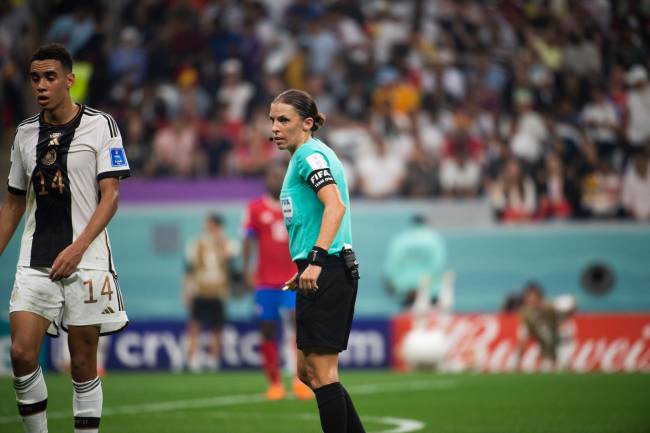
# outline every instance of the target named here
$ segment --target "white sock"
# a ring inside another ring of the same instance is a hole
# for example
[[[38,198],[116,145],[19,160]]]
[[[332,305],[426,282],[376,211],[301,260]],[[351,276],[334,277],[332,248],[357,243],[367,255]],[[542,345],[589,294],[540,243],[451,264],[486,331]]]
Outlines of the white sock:
[[[47,433],[47,423],[46,410],[48,393],[40,365],[35,372],[21,377],[14,377],[14,386],[18,408],[23,420],[24,429],[26,433]]]
[[[77,382],[73,380],[73,412],[75,424],[74,433],[97,433],[99,430],[99,424],[101,416],[103,400],[102,384],[100,380],[97,376],[95,379],[85,382]]]

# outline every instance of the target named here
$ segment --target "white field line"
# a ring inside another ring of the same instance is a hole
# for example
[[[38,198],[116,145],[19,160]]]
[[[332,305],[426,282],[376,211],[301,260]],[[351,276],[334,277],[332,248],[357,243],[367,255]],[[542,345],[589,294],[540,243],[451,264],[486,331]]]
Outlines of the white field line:
[[[192,409],[215,407],[223,407],[244,404],[269,403],[262,394],[241,394],[206,398],[179,400],[106,407],[102,411],[102,416],[154,413]],[[409,382],[376,383],[353,386],[349,388],[350,395],[368,395],[385,393],[419,391],[436,389],[441,390],[454,388],[456,384],[455,380],[443,379],[425,381]],[[414,420],[401,420],[389,417],[368,418],[370,419],[383,420],[382,423],[397,426],[397,430],[387,430],[380,433],[403,433],[412,432],[414,427],[419,426],[417,430],[423,428],[424,424]],[[64,411],[48,411],[47,415],[48,419],[64,419],[72,416],[69,410]],[[22,421],[18,415],[0,416],[0,424],[4,424]],[[404,427],[400,422],[407,422]]]
[[[239,418],[251,419],[252,418],[265,420],[270,418],[279,419],[286,419],[306,421],[312,421],[320,419],[314,410],[314,413],[271,414],[256,412],[220,412],[210,413],[209,418],[222,418],[226,419]],[[390,417],[362,416],[364,423],[369,422],[377,423],[386,425],[390,427],[388,430],[374,431],[371,433],[407,433],[421,430],[425,427],[425,423],[415,420],[402,418]]]

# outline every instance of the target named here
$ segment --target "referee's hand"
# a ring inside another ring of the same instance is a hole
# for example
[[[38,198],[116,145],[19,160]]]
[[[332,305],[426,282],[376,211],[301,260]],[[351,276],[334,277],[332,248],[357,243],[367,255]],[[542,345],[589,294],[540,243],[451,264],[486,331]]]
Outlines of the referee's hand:
[[[315,292],[318,288],[317,281],[322,269],[320,266],[314,265],[309,265],[302,273],[299,278],[299,288],[303,291],[308,293],[311,292]]]

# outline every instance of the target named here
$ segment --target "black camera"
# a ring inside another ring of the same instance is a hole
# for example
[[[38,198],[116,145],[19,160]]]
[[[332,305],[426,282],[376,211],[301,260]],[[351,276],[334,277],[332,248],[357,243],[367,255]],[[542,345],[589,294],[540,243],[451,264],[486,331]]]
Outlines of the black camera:
[[[341,251],[340,256],[343,260],[346,268],[351,279],[356,280],[360,279],[359,269],[359,265],[354,252],[349,245],[345,245]]]

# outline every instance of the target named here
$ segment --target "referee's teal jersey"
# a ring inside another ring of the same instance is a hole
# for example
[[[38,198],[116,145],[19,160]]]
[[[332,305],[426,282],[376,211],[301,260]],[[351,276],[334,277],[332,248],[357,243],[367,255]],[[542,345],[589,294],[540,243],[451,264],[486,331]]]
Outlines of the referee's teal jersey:
[[[312,137],[295,151],[290,161],[284,180],[280,197],[285,222],[289,235],[289,244],[292,260],[306,259],[317,239],[320,231],[324,206],[317,196],[317,192],[326,185],[335,184],[339,190],[342,200],[346,207],[346,211],[334,240],[329,249],[329,254],[338,254],[346,243],[352,246],[349,193],[343,167],[335,153],[321,141]]]

